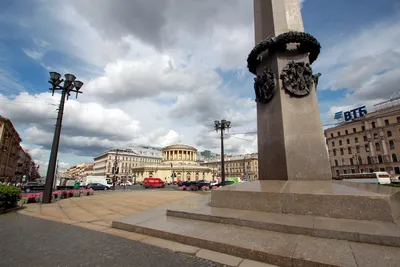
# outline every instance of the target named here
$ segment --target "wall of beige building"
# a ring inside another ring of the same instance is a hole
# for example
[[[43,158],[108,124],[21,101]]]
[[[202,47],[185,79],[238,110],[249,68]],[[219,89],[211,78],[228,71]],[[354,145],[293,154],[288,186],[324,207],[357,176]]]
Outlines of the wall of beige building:
[[[242,177],[243,175],[250,180],[254,180],[258,179],[258,153],[251,153],[253,154],[239,155],[225,155],[224,160],[225,158],[225,173],[226,177]],[[214,159],[207,160],[200,164],[203,166],[206,166],[212,169],[212,173],[220,178],[221,172],[221,161],[220,156],[218,158]]]
[[[109,178],[113,177],[113,169],[115,161],[117,161],[118,174],[116,176],[118,181],[122,178],[126,178],[130,179],[133,175],[133,167],[143,166],[146,164],[161,163],[162,158],[158,157],[153,157],[137,155],[127,150],[118,150],[118,152],[114,150],[104,152],[101,156],[94,158],[93,175],[98,176],[106,176]]]
[[[400,106],[390,108],[377,111],[366,115],[365,117],[325,130],[325,135],[327,143],[331,167],[333,176],[336,177],[341,174],[378,171],[385,171],[391,174],[400,174],[400,164],[399,160],[400,154]]]

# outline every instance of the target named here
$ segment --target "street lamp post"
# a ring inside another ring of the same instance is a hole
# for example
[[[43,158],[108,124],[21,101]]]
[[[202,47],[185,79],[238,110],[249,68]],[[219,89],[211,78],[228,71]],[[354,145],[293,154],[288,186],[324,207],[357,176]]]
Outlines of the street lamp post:
[[[80,90],[83,85],[82,81],[74,80],[77,78],[72,74],[65,74],[65,80],[61,79],[61,75],[56,72],[50,72],[50,78],[49,83],[53,86],[50,89],[54,96],[54,91],[61,90],[61,98],[59,106],[58,113],[51,151],[44,190],[42,203],[51,203],[52,197],[52,189],[54,178],[57,161],[57,157],[63,117],[65,98],[69,98],[71,92],[75,92],[77,97],[79,93],[83,93]]]
[[[227,130],[229,131],[230,126],[231,122],[224,119],[220,121],[216,120],[215,119],[214,124],[216,132],[218,132],[219,129],[221,133],[221,176],[221,182],[222,186],[225,185],[225,171],[224,152],[224,141],[223,139],[224,135],[224,131]]]

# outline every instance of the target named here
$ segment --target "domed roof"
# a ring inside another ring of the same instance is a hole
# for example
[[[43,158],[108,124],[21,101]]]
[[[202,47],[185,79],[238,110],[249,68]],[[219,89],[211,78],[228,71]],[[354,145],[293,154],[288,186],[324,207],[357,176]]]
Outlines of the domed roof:
[[[184,145],[180,140],[177,144],[168,146],[163,148],[162,147],[162,151],[168,150],[183,149],[197,151],[197,149],[191,146],[185,145]]]

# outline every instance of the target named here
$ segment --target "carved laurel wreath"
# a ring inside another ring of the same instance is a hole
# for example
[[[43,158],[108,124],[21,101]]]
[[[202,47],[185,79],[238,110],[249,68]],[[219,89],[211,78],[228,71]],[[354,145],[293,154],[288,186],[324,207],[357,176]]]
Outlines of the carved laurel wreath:
[[[282,81],[284,89],[289,93],[294,96],[300,97],[305,96],[309,94],[312,88],[314,78],[310,64],[303,62],[298,62],[290,61],[285,67],[282,71],[280,78]]]
[[[294,31],[283,33],[276,37],[268,38],[262,41],[255,46],[248,56],[247,60],[248,68],[250,72],[256,75],[256,70],[257,66],[261,63],[262,59],[260,56],[261,53],[267,50],[271,53],[278,51],[285,51],[287,48],[287,44],[294,43],[298,43],[297,50],[301,53],[309,53],[309,61],[311,65],[317,58],[321,50],[321,46],[317,39],[311,35],[307,33]]]
[[[269,69],[265,68],[262,74],[257,76],[254,80],[254,88],[256,97],[255,101],[261,103],[265,104],[269,102],[272,98],[275,93],[276,89],[276,82],[274,73]]]

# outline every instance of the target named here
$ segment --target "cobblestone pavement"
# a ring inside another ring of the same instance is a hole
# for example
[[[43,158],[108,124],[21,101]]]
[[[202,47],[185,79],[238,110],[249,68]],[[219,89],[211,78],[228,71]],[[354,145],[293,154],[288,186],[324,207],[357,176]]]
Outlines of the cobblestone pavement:
[[[17,213],[11,213],[0,216],[0,246],[1,250],[0,265],[9,267],[20,266],[40,267],[69,266],[103,266],[107,267],[128,266],[169,266],[223,266],[216,263],[188,255],[178,253],[165,249],[140,242],[100,232],[90,230],[75,226],[32,217]]]

